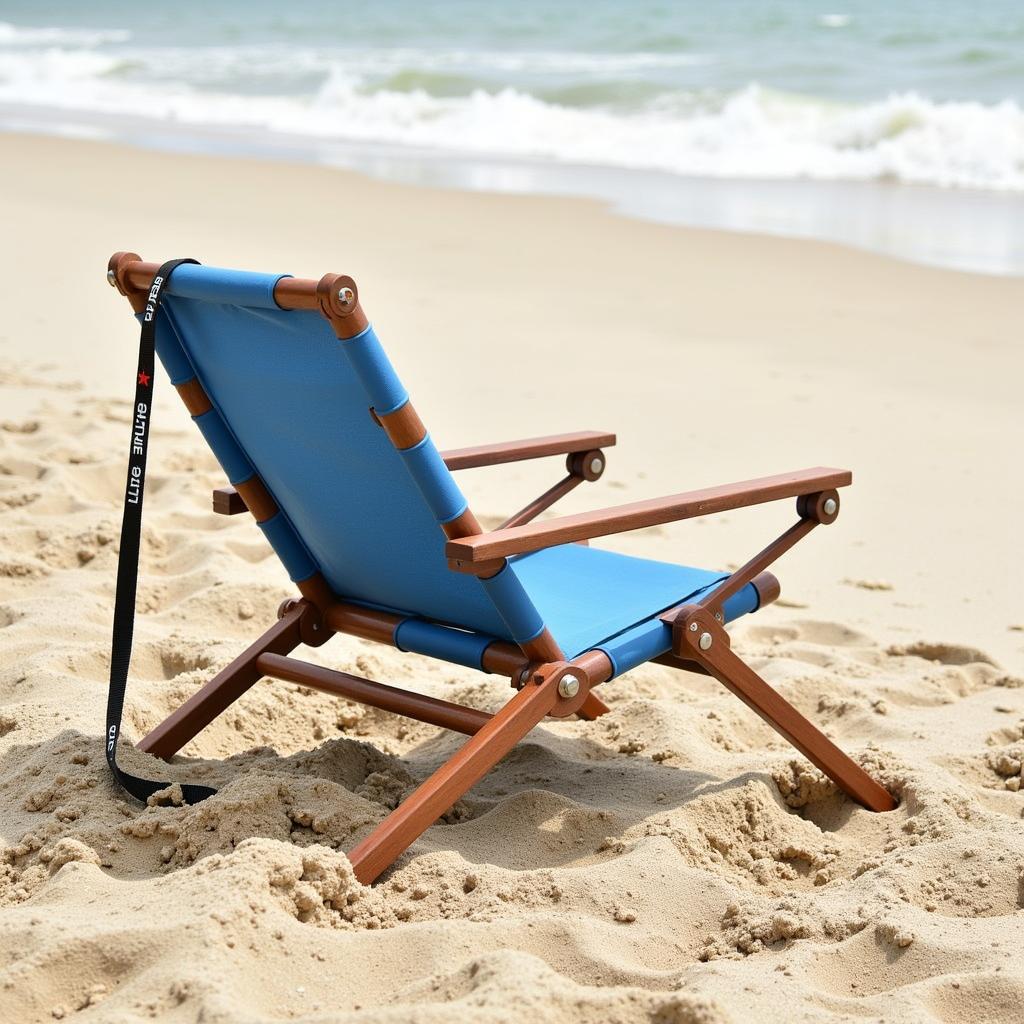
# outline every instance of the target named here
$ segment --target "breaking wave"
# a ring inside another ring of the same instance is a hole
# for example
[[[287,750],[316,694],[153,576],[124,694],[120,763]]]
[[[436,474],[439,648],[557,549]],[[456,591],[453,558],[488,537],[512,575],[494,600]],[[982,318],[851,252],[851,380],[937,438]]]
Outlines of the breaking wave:
[[[403,49],[351,51],[310,47],[263,46],[150,48],[126,46],[127,31],[17,28],[0,22],[0,103],[108,116],[126,115],[197,126],[253,129],[342,141],[408,145],[463,154],[514,157],[729,178],[885,180],[943,186],[1024,192],[1024,113],[1016,102],[937,101],[910,91],[870,102],[846,104],[749,85],[729,92],[666,87],[658,74],[664,68],[715,64],[712,54],[632,53],[491,53]],[[496,69],[518,75],[515,86],[495,81]]]

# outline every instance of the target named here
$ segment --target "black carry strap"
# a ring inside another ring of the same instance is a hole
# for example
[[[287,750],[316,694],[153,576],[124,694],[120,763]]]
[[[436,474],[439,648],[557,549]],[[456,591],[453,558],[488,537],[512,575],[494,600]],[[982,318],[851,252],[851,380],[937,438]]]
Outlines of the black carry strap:
[[[126,772],[117,765],[116,755],[132,649],[144,489],[154,381],[156,318],[164,289],[173,270],[182,263],[198,263],[191,259],[178,259],[165,262],[154,277],[142,319],[129,462],[120,543],[113,625],[110,677],[106,718],[106,757],[115,779],[127,792],[141,801],[173,784],[140,778]],[[214,794],[216,790],[204,786],[184,784],[180,787],[186,803],[196,803]]]

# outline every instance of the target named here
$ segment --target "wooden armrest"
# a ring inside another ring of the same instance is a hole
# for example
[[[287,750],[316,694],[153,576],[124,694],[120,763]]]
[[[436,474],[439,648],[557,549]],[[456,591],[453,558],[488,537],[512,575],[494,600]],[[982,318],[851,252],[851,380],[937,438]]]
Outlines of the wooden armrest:
[[[446,555],[452,561],[466,563],[486,562],[561,544],[648,527],[785,498],[794,497],[849,485],[853,474],[845,470],[818,467],[810,469],[730,484],[643,501],[592,512],[576,514],[449,541],[446,546]]]
[[[233,487],[229,486],[221,488],[214,489],[212,493],[213,512],[224,515],[234,515],[249,511],[241,495]]]
[[[578,432],[444,451],[441,455],[450,471],[489,466],[562,454],[573,454],[613,446],[616,442],[616,434],[591,431]]]

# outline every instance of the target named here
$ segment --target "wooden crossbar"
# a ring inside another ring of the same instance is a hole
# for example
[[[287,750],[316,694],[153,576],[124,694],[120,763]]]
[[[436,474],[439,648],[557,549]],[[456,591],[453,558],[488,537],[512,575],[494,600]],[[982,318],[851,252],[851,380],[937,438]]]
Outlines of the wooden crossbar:
[[[458,704],[434,698],[273,653],[266,653],[257,658],[256,665],[263,675],[300,684],[400,715],[469,735],[475,734],[492,718],[490,714]]]

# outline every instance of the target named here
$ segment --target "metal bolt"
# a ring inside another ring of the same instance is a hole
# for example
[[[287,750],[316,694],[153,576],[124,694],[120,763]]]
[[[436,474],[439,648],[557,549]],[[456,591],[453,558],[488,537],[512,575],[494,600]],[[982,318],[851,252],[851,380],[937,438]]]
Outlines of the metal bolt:
[[[342,306],[349,306],[355,301],[355,292],[349,287],[346,286],[339,289],[337,296],[339,301]]]
[[[596,457],[590,461],[590,471],[595,474],[601,473],[604,467],[603,459]]]
[[[692,632],[696,632],[698,628],[698,624],[695,622],[691,622],[689,629]]]
[[[716,612],[714,616],[714,617],[718,622],[722,622],[723,620],[723,614],[720,612]]]
[[[701,650],[708,650],[712,645],[713,641],[712,634],[705,632],[701,634],[698,642]]]
[[[531,671],[529,666],[525,666],[520,672],[518,676],[518,687],[521,688],[528,682]]]
[[[828,497],[823,504],[823,511],[828,516],[834,515],[838,509],[838,504],[835,498]]]
[[[106,271],[106,276],[108,283],[111,287],[116,287],[116,275],[115,270],[111,268]]]
[[[580,688],[580,682],[579,678],[572,674],[568,674],[562,677],[558,685],[558,690],[559,694],[562,698],[569,699],[576,696]]]

